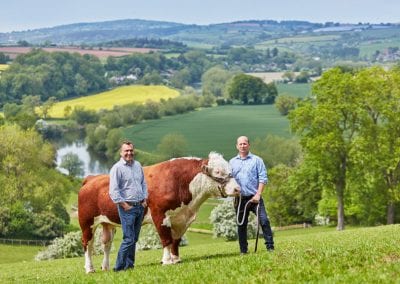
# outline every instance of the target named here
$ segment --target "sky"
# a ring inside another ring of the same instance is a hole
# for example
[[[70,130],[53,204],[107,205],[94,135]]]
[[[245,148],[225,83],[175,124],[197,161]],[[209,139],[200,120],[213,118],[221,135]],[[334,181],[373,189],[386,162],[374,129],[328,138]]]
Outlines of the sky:
[[[262,0],[130,0],[9,0],[1,2],[0,9],[0,32],[18,31],[76,23],[106,21],[124,19],[138,19],[167,21],[188,24],[196,24],[203,25],[244,20],[303,20],[316,23],[334,22],[345,23],[400,23],[400,0]]]

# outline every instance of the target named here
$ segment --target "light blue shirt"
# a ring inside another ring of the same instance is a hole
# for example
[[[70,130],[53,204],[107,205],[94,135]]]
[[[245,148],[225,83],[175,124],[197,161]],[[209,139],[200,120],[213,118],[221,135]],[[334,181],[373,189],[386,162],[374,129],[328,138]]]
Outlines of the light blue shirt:
[[[147,197],[147,185],[145,181],[143,170],[141,165],[138,161],[134,161],[132,164],[128,164],[125,160],[121,158],[118,162],[114,164],[110,171],[110,176],[109,193],[110,197],[114,203],[117,203],[125,201],[130,202],[137,202],[141,201]]]
[[[240,186],[242,196],[254,196],[257,192],[259,183],[267,184],[268,180],[267,175],[267,171],[264,163],[262,159],[256,155],[249,152],[246,158],[242,158],[238,155],[232,158],[229,162],[232,168],[233,176],[237,182]]]

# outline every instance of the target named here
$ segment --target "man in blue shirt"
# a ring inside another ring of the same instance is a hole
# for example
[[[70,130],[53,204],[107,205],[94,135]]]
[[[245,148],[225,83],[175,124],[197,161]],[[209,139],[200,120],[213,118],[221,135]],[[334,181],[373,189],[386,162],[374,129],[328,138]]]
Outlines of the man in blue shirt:
[[[123,233],[123,239],[118,254],[115,266],[113,270],[118,271],[134,268],[135,258],[136,243],[138,239],[143,218],[144,210],[146,206],[147,192],[147,188],[142,167],[140,163],[134,160],[134,145],[128,141],[122,143],[120,150],[120,160],[114,164],[110,171],[109,195],[113,202],[117,204],[120,219]]]
[[[248,251],[247,232],[247,228],[249,212],[250,211],[257,215],[257,205],[259,205],[259,210],[258,214],[260,224],[262,229],[266,247],[268,251],[274,251],[274,244],[272,231],[262,197],[262,193],[265,185],[268,181],[266,168],[262,159],[250,152],[250,145],[248,137],[244,136],[237,137],[236,147],[238,151],[238,155],[232,158],[229,162],[232,168],[233,175],[240,186],[241,190],[241,196],[235,207],[237,213],[238,227],[238,234],[240,250],[241,254],[246,254]]]

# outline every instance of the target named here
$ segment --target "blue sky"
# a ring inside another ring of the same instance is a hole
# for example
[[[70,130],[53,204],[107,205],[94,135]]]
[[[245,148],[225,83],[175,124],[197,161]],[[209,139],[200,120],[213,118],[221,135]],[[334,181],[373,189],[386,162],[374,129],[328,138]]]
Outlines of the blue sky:
[[[144,0],[16,0],[10,0],[1,2],[0,9],[0,32],[18,31],[81,22],[91,22],[124,19],[141,19],[169,21],[190,24],[201,24],[220,23],[241,20],[264,20],[268,19],[277,20],[303,20],[321,23],[329,21],[344,23],[382,23],[400,23],[400,0],[394,0],[289,0]]]

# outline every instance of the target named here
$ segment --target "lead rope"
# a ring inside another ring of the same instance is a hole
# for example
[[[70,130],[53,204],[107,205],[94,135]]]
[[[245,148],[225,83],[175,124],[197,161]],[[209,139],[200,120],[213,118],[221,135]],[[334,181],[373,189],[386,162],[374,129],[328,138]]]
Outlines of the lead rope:
[[[244,207],[242,218],[241,222],[240,220],[239,222],[239,216],[242,196],[240,196],[239,199],[238,208],[236,216],[236,222],[238,226],[242,226],[244,222],[244,217],[245,219],[248,204],[252,201],[251,200],[247,201]],[[256,209],[257,227],[256,239],[255,246],[255,253],[257,250],[258,241],[259,235],[259,213],[259,204],[258,202]]]

